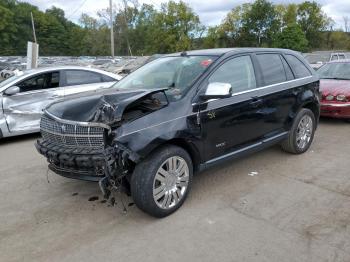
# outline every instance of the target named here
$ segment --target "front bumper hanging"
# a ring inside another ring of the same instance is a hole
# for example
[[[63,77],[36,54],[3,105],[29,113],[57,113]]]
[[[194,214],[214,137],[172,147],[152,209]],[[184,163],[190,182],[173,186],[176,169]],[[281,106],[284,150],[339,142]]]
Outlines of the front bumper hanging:
[[[106,162],[114,158],[113,152],[112,148],[108,149],[73,148],[69,148],[38,139],[35,145],[38,152],[46,157],[49,163],[49,168],[54,172],[65,177],[77,179],[97,182],[107,175],[106,172]]]

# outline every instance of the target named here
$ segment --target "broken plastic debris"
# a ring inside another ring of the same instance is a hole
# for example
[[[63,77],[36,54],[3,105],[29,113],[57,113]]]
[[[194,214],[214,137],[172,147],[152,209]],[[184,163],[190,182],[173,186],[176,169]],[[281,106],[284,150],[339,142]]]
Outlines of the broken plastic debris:
[[[210,225],[215,224],[215,221],[212,220],[208,218],[207,217],[206,222]]]
[[[253,171],[248,174],[248,175],[253,177],[259,174],[258,172],[254,171]]]

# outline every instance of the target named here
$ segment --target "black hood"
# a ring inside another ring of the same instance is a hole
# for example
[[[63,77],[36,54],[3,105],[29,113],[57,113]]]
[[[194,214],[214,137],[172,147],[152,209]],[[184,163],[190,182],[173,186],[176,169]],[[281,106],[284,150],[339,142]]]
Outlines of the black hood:
[[[49,114],[53,115],[61,119],[80,122],[99,122],[107,124],[120,121],[126,107],[132,103],[152,94],[165,91],[167,89],[161,88],[163,89],[139,90],[111,90],[100,92],[97,94],[71,98],[54,103],[47,107],[46,110]]]

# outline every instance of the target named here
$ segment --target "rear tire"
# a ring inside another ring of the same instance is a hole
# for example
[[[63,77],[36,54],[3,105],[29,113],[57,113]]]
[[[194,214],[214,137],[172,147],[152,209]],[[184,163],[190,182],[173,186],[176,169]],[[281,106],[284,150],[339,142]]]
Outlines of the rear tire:
[[[193,167],[191,159],[188,153],[183,149],[176,146],[168,145],[157,150],[136,166],[131,178],[130,184],[131,188],[131,194],[136,205],[142,210],[152,216],[160,218],[170,215],[178,209],[184,202],[191,188],[193,172]]]
[[[304,108],[299,111],[299,112],[295,118],[287,139],[283,141],[281,145],[283,150],[290,153],[295,154],[301,154],[307,151],[312,143],[316,127],[316,120],[314,115],[312,111],[308,109]]]

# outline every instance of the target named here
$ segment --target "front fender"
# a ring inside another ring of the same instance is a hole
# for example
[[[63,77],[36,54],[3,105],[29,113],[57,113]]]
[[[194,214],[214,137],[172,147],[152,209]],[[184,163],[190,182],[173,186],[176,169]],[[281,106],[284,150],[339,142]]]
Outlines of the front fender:
[[[117,134],[114,143],[122,144],[128,148],[133,152],[139,155],[141,159],[147,157],[153,150],[162,145],[171,141],[180,140],[184,142],[197,148],[200,143],[200,127],[196,123],[196,115],[189,115],[191,116],[181,117],[176,119],[170,120],[154,125],[149,126],[138,130],[129,132],[120,130],[116,130],[116,134],[117,132],[123,133],[119,136]]]

